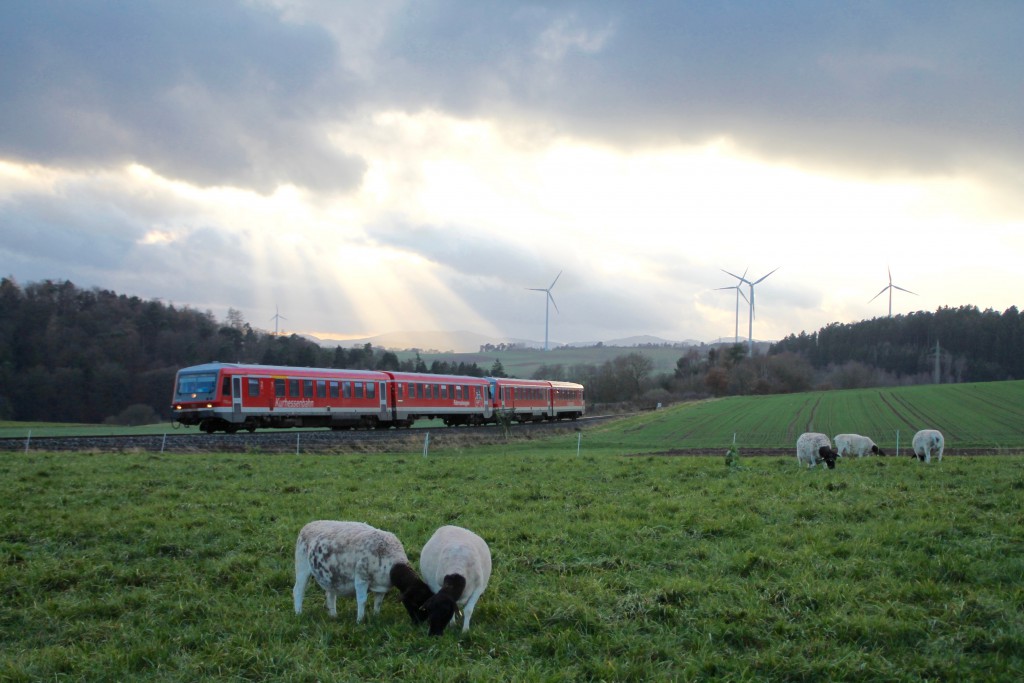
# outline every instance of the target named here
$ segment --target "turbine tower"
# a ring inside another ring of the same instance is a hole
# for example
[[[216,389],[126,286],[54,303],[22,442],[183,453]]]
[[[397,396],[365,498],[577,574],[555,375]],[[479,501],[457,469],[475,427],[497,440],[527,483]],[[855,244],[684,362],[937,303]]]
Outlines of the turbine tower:
[[[546,293],[545,322],[545,331],[544,350],[549,351],[549,308],[548,304],[554,305],[557,313],[558,311],[557,305],[554,300],[551,291],[562,273],[561,270],[554,280],[548,288],[526,288],[532,291],[540,291]]]
[[[275,338],[279,334],[278,329],[278,324],[280,320],[287,320],[287,318],[279,315],[279,310],[277,305],[275,305],[275,315],[271,318],[275,323],[275,330],[274,334]]]
[[[742,291],[741,283],[745,281],[745,277],[748,269],[744,271],[743,277],[733,276],[737,278],[740,282],[736,285],[729,287],[716,288],[716,290],[736,290],[736,303],[734,343],[738,343],[739,305],[739,300],[741,296],[749,305],[749,301],[746,296]]]
[[[887,286],[885,287],[871,299],[868,303],[871,302],[887,290],[889,291],[889,296],[888,317],[892,318],[892,290],[897,289],[901,291],[915,295],[917,294],[901,287],[897,286],[892,283],[891,268],[887,267],[889,282]]]
[[[778,267],[756,280],[751,282],[745,278],[746,270],[743,277],[734,274],[728,271],[723,271],[732,276],[737,278],[740,282],[748,285],[749,296],[748,300],[749,308],[748,350],[748,355],[753,357],[753,343],[752,326],[755,315],[755,292],[754,287],[779,269]]]

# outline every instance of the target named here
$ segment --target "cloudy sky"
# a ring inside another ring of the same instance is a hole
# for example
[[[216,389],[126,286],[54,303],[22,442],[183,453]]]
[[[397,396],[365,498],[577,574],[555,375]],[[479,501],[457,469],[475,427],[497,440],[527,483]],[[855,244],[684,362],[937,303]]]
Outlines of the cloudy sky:
[[[755,338],[765,339],[888,314],[887,279],[917,295],[894,291],[893,313],[969,305],[1000,310],[1020,304],[1024,286],[1024,3],[1016,2],[585,1],[191,0],[0,2],[0,273],[23,285],[51,278],[212,312],[221,320],[234,307],[255,327],[287,331],[341,339],[403,330],[465,330],[500,338],[544,339],[545,293],[554,278],[551,343],[615,339],[635,335],[708,341],[734,335],[736,298],[728,271],[755,280],[778,269],[756,287]],[[747,330],[746,302],[741,300],[741,337]]]

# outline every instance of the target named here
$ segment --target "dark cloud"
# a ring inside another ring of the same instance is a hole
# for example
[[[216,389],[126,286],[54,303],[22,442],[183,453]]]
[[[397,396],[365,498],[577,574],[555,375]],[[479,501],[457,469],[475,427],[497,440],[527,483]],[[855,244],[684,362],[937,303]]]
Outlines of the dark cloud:
[[[289,181],[314,188],[347,189],[360,178],[362,161],[331,149],[322,125],[333,119],[350,94],[329,36],[319,27],[290,24],[251,3],[212,3],[188,0],[170,3],[42,2],[3,4],[0,14],[0,90],[6,94],[0,112],[0,156],[27,161],[87,168],[136,161],[170,177],[181,178],[204,185],[241,185],[265,191]]]
[[[90,166],[135,160],[166,175],[204,184],[234,184],[266,190],[286,181],[318,189],[346,190],[359,180],[363,161],[331,146],[325,126],[383,108],[437,109],[459,116],[513,117],[558,132],[635,145],[701,141],[723,134],[764,155],[841,166],[853,163],[873,172],[910,169],[939,172],[1008,157],[1016,173],[1023,153],[1024,97],[1016,70],[1024,60],[1024,43],[1018,36],[1024,9],[1017,3],[868,2],[858,3],[565,2],[543,5],[509,2],[414,2],[384,10],[311,3],[287,14],[268,4],[237,2],[110,3],[100,0],[5,2],[0,10],[0,155],[29,161]]]
[[[1018,159],[1023,151],[1024,91],[1020,88],[1016,65],[1024,62],[1024,43],[1016,35],[1024,9],[1012,3],[963,4],[924,2],[817,3],[578,2],[527,10],[519,3],[430,3],[397,18],[379,52],[391,67],[389,82],[400,85],[408,106],[431,104],[465,116],[506,112],[544,123],[555,131],[630,144],[661,144],[667,141],[699,142],[723,134],[764,155],[838,166],[856,164],[875,173],[909,169],[941,173],[1009,154]]]

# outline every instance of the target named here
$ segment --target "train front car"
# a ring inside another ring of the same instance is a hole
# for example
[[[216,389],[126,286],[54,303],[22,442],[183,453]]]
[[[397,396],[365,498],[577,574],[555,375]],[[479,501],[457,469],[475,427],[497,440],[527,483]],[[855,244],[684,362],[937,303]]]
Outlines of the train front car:
[[[225,382],[221,380],[225,366],[219,363],[211,363],[180,369],[176,375],[174,392],[172,398],[173,420],[185,426],[199,425],[202,430],[211,433],[228,424],[225,417],[231,413],[232,405],[230,379],[224,375]]]
[[[215,363],[180,369],[176,381],[173,402],[174,420],[184,425],[196,425],[207,433],[222,431],[234,433],[242,429],[251,432],[258,428],[323,428],[340,429],[363,428],[386,428],[393,425],[393,406],[387,402],[388,375],[374,371]]]

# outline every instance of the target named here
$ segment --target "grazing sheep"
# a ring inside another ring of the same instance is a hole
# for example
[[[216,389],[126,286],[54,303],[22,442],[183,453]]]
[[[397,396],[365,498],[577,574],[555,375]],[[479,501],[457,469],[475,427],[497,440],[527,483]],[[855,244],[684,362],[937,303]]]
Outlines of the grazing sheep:
[[[853,434],[840,434],[835,436],[835,446],[837,451],[840,456],[855,455],[861,458],[869,453],[876,455],[886,455],[869,437]]]
[[[930,463],[932,453],[936,454],[938,461],[941,462],[944,446],[944,438],[940,431],[929,429],[919,431],[914,435],[912,443],[914,454],[919,460]]]
[[[492,567],[491,556],[487,543],[479,536],[464,528],[448,525],[438,529],[421,549],[420,568],[424,580],[436,594],[421,606],[429,625],[429,635],[441,636],[448,623],[454,623],[457,606],[463,608],[463,632],[468,632],[473,611],[478,599],[487,587]]]
[[[295,546],[295,581],[293,596],[295,612],[301,614],[304,594],[310,575],[326,591],[326,605],[331,617],[337,617],[336,600],[338,595],[357,596],[357,623],[362,622],[369,590],[375,593],[374,613],[378,614],[385,593],[394,585],[402,592],[403,603],[415,622],[419,608],[433,594],[411,567],[401,542],[395,535],[360,522],[320,520],[308,523],[300,531]]]
[[[814,467],[818,462],[825,462],[829,469],[835,469],[835,459],[838,454],[833,448],[827,435],[820,433],[804,433],[798,439],[796,444],[798,464],[807,463],[808,468]]]

